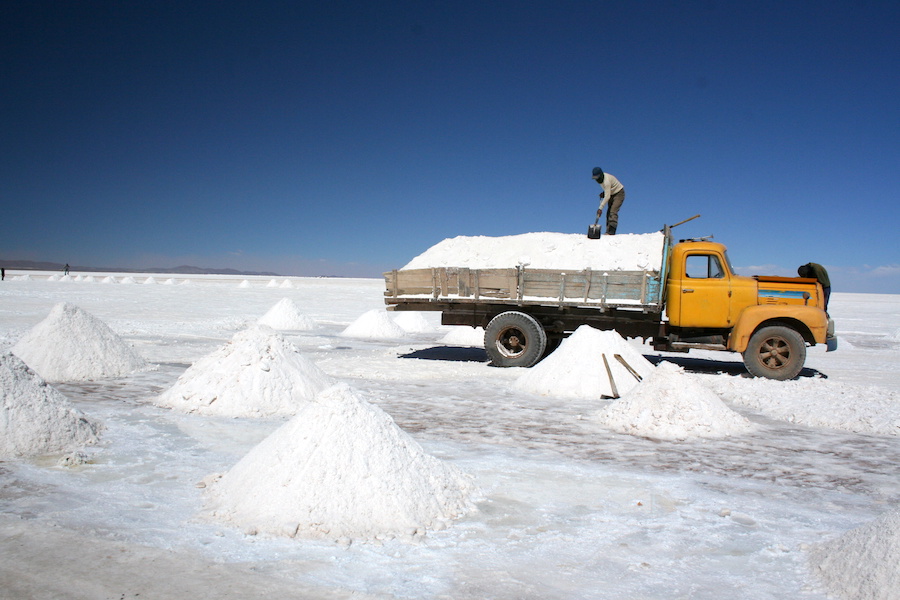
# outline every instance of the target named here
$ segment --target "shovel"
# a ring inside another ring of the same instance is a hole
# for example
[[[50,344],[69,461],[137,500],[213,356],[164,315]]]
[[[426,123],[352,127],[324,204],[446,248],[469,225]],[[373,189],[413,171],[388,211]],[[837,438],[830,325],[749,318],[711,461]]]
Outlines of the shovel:
[[[595,223],[589,226],[587,236],[590,239],[600,239],[601,235],[601,227],[598,223],[601,215],[601,211],[598,211],[597,216]]]

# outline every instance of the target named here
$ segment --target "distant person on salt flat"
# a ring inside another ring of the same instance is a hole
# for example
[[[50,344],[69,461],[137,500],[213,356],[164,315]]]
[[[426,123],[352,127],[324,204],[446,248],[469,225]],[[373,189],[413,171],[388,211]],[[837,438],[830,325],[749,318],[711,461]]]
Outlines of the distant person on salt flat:
[[[69,274],[69,270],[70,268],[68,263],[66,263],[64,269],[64,275],[68,275]]]
[[[625,199],[625,191],[623,186],[617,178],[611,174],[605,172],[599,167],[594,167],[592,173],[592,177],[596,182],[602,186],[603,190],[600,194],[601,202],[597,214],[598,219],[601,216],[604,206],[609,205],[607,213],[606,224],[606,235],[613,235],[616,233],[618,221],[618,212]]]
[[[798,276],[806,278],[814,278],[822,285],[823,289],[825,305],[825,310],[827,311],[831,291],[830,280],[826,269],[821,264],[811,262],[798,267]]]

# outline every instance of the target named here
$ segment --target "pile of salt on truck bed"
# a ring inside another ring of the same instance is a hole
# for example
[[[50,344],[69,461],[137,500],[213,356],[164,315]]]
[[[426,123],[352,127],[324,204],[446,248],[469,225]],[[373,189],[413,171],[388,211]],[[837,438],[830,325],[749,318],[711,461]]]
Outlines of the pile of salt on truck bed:
[[[747,370],[755,376],[784,380],[796,377],[804,366],[807,345],[826,344],[829,351],[837,349],[833,322],[825,311],[822,286],[814,279],[796,277],[742,276],[735,274],[724,245],[704,239],[673,240],[670,226],[657,233],[605,236],[596,240],[573,234],[527,234],[497,238],[453,238],[436,245],[401,269],[384,273],[388,311],[441,311],[444,325],[465,325],[485,328],[485,349],[493,365],[530,367],[554,350],[565,336],[584,324],[603,330],[614,330],[626,337],[650,338],[655,350],[686,352],[694,348],[742,353]],[[530,253],[536,260],[508,260],[516,267],[487,266],[516,242],[535,245]],[[553,237],[549,250],[539,245],[548,235]],[[637,260],[621,260],[631,252]],[[467,244],[478,252],[466,253]],[[447,260],[459,263],[448,267]]]

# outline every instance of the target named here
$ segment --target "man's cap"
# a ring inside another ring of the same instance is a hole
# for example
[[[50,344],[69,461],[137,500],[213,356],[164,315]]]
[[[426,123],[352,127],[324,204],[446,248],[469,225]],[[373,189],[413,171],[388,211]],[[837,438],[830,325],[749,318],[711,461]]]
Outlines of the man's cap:
[[[593,179],[597,179],[598,181],[602,181],[604,177],[604,173],[600,167],[594,167],[592,171],[592,177]]]

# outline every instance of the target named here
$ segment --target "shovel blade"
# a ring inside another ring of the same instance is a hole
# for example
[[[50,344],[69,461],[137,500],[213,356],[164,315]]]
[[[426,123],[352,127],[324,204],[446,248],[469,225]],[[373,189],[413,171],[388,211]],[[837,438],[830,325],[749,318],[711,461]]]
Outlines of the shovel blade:
[[[587,236],[590,239],[600,239],[601,235],[601,226],[597,224],[589,225]]]

